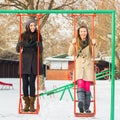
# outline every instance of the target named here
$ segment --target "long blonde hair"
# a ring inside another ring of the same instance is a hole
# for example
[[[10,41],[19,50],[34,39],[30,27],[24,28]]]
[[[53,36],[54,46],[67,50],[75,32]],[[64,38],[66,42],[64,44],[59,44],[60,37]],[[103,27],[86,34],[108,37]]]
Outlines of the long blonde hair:
[[[78,28],[77,32],[76,43],[76,49],[79,50],[83,47],[82,44],[83,46],[81,37],[79,33],[79,32],[81,28],[85,28],[87,30],[87,34],[86,39],[88,43],[91,54],[92,52],[92,42],[89,36],[89,34],[87,26],[83,25],[82,25]]]

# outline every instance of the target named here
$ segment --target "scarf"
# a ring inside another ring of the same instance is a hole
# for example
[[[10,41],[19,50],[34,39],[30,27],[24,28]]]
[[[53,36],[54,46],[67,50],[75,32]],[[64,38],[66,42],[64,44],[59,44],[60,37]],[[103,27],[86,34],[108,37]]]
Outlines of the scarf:
[[[82,46],[81,47],[77,52],[77,57],[79,57],[79,53],[81,53],[84,48],[88,46],[88,40],[84,40],[86,41],[82,41]]]

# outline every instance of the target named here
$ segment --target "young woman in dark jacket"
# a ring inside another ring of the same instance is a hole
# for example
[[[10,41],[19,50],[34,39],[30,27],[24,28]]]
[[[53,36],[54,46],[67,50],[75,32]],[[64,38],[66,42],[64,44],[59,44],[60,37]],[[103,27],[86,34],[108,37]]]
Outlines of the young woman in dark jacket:
[[[21,45],[22,55],[22,69],[21,71],[23,83],[23,99],[25,102],[25,106],[23,110],[25,112],[29,112],[27,111],[34,112],[35,112],[34,104],[35,100],[35,83],[36,75],[38,74],[37,71],[37,57],[38,45],[40,49],[40,55],[42,54],[43,50],[42,40],[42,36],[40,34],[40,42],[38,42],[38,32],[36,28],[35,20],[31,19],[28,22],[27,20],[26,27],[26,31],[21,34],[21,41],[19,38],[19,40],[16,47],[16,51],[19,52],[20,52],[20,47]],[[39,65],[40,70],[38,71],[40,71],[39,75],[43,74],[43,69],[41,59],[40,61],[40,67]]]

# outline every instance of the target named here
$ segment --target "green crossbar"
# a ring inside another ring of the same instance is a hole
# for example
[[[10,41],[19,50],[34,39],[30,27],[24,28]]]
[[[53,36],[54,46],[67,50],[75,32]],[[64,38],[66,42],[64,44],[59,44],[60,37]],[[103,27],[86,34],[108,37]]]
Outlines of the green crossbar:
[[[96,74],[96,76],[98,76],[107,72],[110,72],[110,70],[106,69],[108,70],[105,70]]]
[[[18,13],[23,14],[41,14],[39,13],[44,14],[54,14],[52,13],[57,14],[73,14],[71,13],[76,14],[115,14],[115,10],[0,10],[0,14],[4,13],[5,14],[20,14]]]

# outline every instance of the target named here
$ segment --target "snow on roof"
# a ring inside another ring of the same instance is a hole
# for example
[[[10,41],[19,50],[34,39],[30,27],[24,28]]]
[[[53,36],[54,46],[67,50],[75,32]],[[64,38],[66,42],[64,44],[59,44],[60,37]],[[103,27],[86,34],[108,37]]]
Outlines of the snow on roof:
[[[63,55],[58,55],[46,58],[45,61],[74,61],[74,57],[73,56],[69,56],[66,54],[61,54]]]

